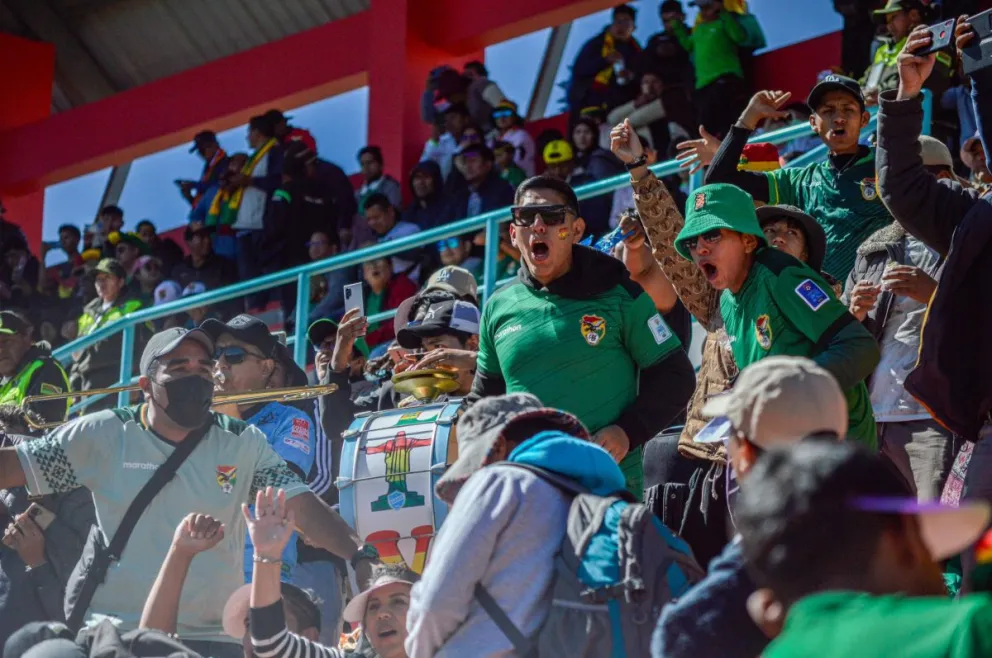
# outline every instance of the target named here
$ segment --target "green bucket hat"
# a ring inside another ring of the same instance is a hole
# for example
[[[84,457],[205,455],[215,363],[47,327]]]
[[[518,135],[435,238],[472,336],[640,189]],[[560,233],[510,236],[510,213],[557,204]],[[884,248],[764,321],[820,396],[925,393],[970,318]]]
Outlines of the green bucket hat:
[[[725,229],[758,237],[761,243],[767,247],[767,242],[762,231],[756,215],[753,198],[741,189],[733,185],[720,183],[702,186],[692,193],[687,202],[684,226],[676,238],[675,243],[676,251],[684,258],[691,260],[691,256],[683,244],[685,240],[699,236],[715,229]]]

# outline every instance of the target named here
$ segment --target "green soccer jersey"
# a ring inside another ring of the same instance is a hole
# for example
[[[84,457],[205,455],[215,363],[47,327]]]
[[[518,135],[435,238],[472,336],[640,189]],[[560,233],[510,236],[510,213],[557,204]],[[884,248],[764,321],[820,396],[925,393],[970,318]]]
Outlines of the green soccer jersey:
[[[546,406],[562,409],[576,415],[592,433],[616,422],[623,411],[633,403],[637,395],[639,369],[655,365],[682,345],[657,311],[650,297],[637,285],[626,281],[588,298],[570,298],[515,282],[498,291],[485,306],[482,318],[478,367],[481,373],[505,380],[507,393],[526,392],[536,395]],[[629,490],[640,499],[643,493],[643,465],[641,448],[636,448],[621,463]]]
[[[720,308],[736,362],[741,369],[767,356],[784,355],[813,358],[822,351],[836,332],[854,319],[843,304],[835,297],[829,285],[810,268],[791,256],[774,248],[763,248],[756,253],[755,261],[741,289],[735,294],[726,289],[721,295]],[[877,446],[876,430],[868,391],[864,381],[845,392],[849,413],[848,436],[874,451]]]
[[[245,522],[241,510],[242,502],[253,502],[257,490],[269,486],[285,488],[288,499],[305,492],[308,488],[270,447],[263,433],[252,425],[216,413],[209,432],[142,514],[118,563],[111,564],[106,582],[97,589],[89,613],[119,618],[124,631],[137,628],[145,601],[170,546],[174,532],[185,515],[194,512],[209,514],[226,525],[225,537],[216,547],[195,557],[183,589],[177,631],[184,639],[236,642],[222,631],[222,613],[228,597],[244,583]],[[42,439],[21,443],[16,448],[30,495],[59,494],[85,485],[92,493],[97,516],[106,543],[114,535],[131,501],[176,447],[148,430],[141,406],[95,412],[60,427]]]
[[[839,170],[829,161],[798,168],[785,168],[765,173],[769,184],[769,205],[783,204],[796,206],[816,219],[823,228],[826,236],[827,247],[822,270],[840,281],[845,281],[854,263],[857,248],[875,231],[892,223],[893,219],[882,202],[877,188],[874,150],[865,148],[860,158]]]

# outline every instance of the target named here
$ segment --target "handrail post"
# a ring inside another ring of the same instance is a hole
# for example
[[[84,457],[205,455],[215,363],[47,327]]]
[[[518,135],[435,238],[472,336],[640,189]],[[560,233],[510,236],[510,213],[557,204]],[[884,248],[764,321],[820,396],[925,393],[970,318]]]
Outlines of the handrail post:
[[[700,187],[704,185],[704,174],[701,168],[700,170],[690,175],[689,182],[689,189],[690,193]]]
[[[922,130],[921,134],[926,135],[931,135],[932,129],[933,103],[933,93],[928,89],[922,89],[923,99],[922,103],[923,109],[923,117]]]
[[[494,291],[495,287],[497,262],[499,251],[499,223],[494,215],[486,220],[485,239],[484,288],[481,297],[482,307]]]
[[[297,278],[297,288],[295,312],[296,320],[294,330],[295,341],[293,348],[294,360],[300,367],[305,368],[307,355],[307,331],[310,308],[310,301],[309,288],[310,278],[308,274],[300,273]]]
[[[124,384],[131,381],[132,373],[133,355],[136,329],[134,325],[126,325],[122,331],[122,348],[120,363],[120,371],[118,381]],[[118,406],[123,407],[128,406],[130,399],[130,392],[123,391],[118,394]]]

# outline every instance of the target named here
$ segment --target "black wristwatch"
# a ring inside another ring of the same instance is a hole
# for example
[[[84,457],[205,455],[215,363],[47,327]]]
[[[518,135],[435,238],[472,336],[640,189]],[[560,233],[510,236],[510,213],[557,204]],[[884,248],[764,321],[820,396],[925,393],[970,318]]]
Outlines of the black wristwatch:
[[[380,557],[378,550],[376,549],[374,545],[365,543],[361,545],[355,553],[350,557],[349,562],[353,569],[357,569],[358,563],[363,560],[378,561]]]
[[[642,156],[638,157],[633,161],[629,163],[624,164],[626,170],[631,171],[639,167],[647,165],[648,159],[646,155],[642,154]]]

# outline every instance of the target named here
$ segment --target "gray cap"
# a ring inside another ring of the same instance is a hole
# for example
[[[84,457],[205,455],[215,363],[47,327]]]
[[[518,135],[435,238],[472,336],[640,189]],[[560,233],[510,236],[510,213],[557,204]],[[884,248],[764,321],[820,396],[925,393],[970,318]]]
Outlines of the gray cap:
[[[431,275],[422,291],[435,289],[447,291],[463,299],[468,298],[476,301],[478,297],[478,286],[475,278],[469,270],[458,266],[450,265],[441,268]]]
[[[933,137],[922,135],[919,138],[921,149],[921,155],[924,166],[941,166],[953,169],[954,165],[952,156],[948,147],[941,141]]]
[[[712,398],[702,408],[702,416],[716,419],[698,432],[695,441],[700,442],[715,442],[728,438],[731,428],[743,433],[749,441],[764,449],[782,445],[791,445],[814,433],[832,432],[842,439],[846,436],[848,428],[848,410],[846,400],[834,376],[807,358],[771,355],[743,369],[731,392]]]
[[[152,364],[158,358],[173,351],[183,342],[187,340],[192,340],[202,344],[212,359],[214,352],[214,342],[208,334],[198,329],[188,330],[179,327],[175,327],[154,334],[147,343],[142,353],[140,364],[140,375],[149,376]]]
[[[474,473],[483,467],[495,444],[512,424],[527,419],[542,418],[560,426],[561,430],[576,437],[588,440],[590,436],[588,431],[578,418],[566,412],[544,406],[536,396],[524,392],[484,398],[471,406],[458,421],[456,428],[458,455],[457,459],[437,483],[434,490],[440,499],[451,504],[463,484]]]

